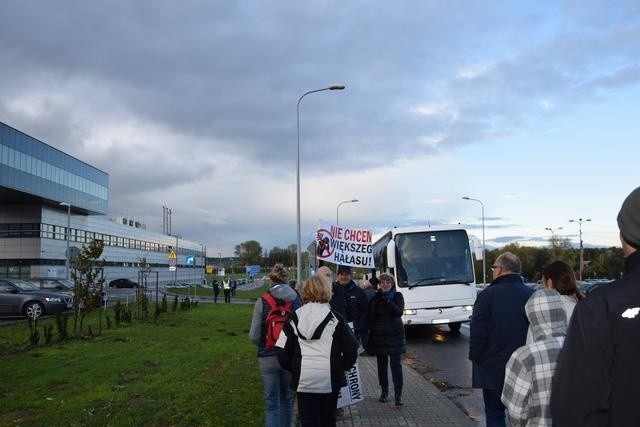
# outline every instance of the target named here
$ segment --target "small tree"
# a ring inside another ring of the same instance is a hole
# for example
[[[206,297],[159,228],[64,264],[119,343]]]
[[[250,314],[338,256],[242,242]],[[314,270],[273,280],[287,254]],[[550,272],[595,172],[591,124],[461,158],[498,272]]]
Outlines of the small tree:
[[[74,333],[78,336],[82,335],[83,325],[84,319],[89,312],[101,304],[101,297],[100,293],[103,287],[105,281],[102,275],[103,267],[105,263],[104,259],[99,260],[104,248],[104,242],[101,240],[92,240],[89,244],[83,246],[75,262],[75,267],[71,274],[74,285],[75,306],[74,315]]]

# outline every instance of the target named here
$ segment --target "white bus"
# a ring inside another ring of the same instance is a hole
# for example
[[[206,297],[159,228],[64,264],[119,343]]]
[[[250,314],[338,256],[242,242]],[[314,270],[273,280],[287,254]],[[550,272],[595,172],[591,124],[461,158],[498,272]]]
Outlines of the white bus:
[[[426,324],[447,324],[452,332],[458,332],[462,323],[470,320],[477,293],[476,288],[471,245],[466,230],[459,226],[435,226],[433,227],[392,228],[374,243],[373,248],[377,274],[385,272],[394,276],[398,289],[402,293],[405,303],[403,321],[405,325]]]

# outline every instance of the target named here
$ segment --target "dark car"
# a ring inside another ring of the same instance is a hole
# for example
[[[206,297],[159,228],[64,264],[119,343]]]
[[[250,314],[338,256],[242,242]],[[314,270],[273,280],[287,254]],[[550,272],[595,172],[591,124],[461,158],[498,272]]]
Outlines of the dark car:
[[[605,286],[613,282],[613,280],[605,279],[599,280],[591,280],[582,282],[578,284],[578,288],[583,295],[586,296],[593,291],[601,286]]]
[[[25,280],[31,283],[37,287],[41,289],[48,290],[55,290],[60,291],[73,292],[74,285],[72,281],[65,278],[56,278],[38,277]]]
[[[66,311],[73,306],[73,296],[67,292],[42,290],[28,282],[16,279],[0,279],[0,316],[24,316],[35,318],[51,314],[58,314]]]
[[[138,284],[129,279],[123,278],[119,279],[116,279],[109,282],[109,287],[112,288],[137,288]]]

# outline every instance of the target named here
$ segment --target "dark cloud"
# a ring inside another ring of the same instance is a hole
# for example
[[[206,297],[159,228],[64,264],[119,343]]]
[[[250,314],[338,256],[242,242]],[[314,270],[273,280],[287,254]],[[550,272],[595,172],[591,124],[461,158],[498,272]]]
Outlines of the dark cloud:
[[[180,2],[69,2],[3,2],[0,26],[0,119],[110,173],[112,209],[155,213],[163,203],[178,203],[171,191],[188,192],[191,185],[206,179],[216,189],[221,152],[239,160],[243,174],[260,164],[261,176],[293,178],[296,136],[296,102],[303,93],[335,83],[346,83],[346,90],[317,93],[304,98],[300,106],[301,155],[307,175],[323,175],[328,163],[357,168],[377,168],[400,159],[434,155],[540,126],[549,115],[571,110],[577,104],[608,96],[609,91],[638,84],[640,44],[629,42],[640,37],[637,2],[616,2],[615,6],[593,2],[540,3],[516,6],[509,2],[484,3],[411,1],[407,3],[329,2]],[[124,123],[141,128],[135,141],[117,139],[96,150],[96,134]],[[212,233],[264,234],[287,233],[286,227],[268,232],[248,221]],[[194,192],[193,202],[224,220],[226,206],[211,206]],[[198,236],[207,222],[194,215],[184,225]],[[236,194],[259,192],[260,181],[246,188],[228,188]],[[378,221],[420,223],[409,216]],[[141,137],[149,124],[160,130],[147,139]],[[172,136],[167,140],[155,140],[163,132]],[[540,106],[546,103],[554,107],[552,112]]]

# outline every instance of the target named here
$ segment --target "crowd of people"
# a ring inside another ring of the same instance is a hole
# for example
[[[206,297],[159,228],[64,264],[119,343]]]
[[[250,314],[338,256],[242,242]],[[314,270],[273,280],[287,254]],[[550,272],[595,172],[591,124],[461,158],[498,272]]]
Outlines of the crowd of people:
[[[292,402],[291,391],[295,390],[299,418],[302,426],[333,426],[341,412],[336,406],[340,389],[347,385],[345,373],[355,364],[361,344],[361,356],[376,356],[378,365],[378,377],[381,390],[379,402],[388,402],[389,391],[388,368],[390,364],[395,406],[402,406],[402,368],[400,355],[406,351],[404,328],[401,318],[404,307],[402,295],[396,288],[393,277],[387,274],[375,277],[359,286],[353,280],[351,267],[338,265],[335,282],[332,270],[326,266],[319,267],[315,275],[304,282],[298,291],[288,284],[288,270],[281,264],[276,264],[270,274],[270,285],[266,293],[255,303],[249,337],[257,346],[265,400],[265,426],[291,426]]]
[[[625,270],[622,278],[584,298],[578,289],[573,269],[563,261],[553,261],[542,270],[542,289],[535,291],[523,282],[521,260],[511,252],[501,253],[491,265],[492,283],[479,293],[474,306],[470,328],[469,358],[472,362],[472,386],[482,389],[487,426],[513,426],[640,426],[640,413],[634,408],[632,391],[640,378],[640,347],[636,340],[640,330],[640,186],[625,198],[617,218],[625,261]],[[384,274],[364,280],[360,287],[353,281],[351,267],[338,265],[335,282],[331,268],[323,266],[297,290],[289,284],[288,270],[278,263],[271,271],[269,290],[255,304],[249,337],[258,347],[259,366],[264,390],[266,426],[292,426],[292,390],[296,391],[297,408],[302,426],[333,426],[336,422],[338,391],[347,384],[345,374],[356,362],[360,344],[363,349],[360,356],[376,356],[381,404],[389,400],[389,366],[391,371],[395,405],[401,406],[403,382],[401,355],[407,351],[402,317],[405,303],[392,275]]]
[[[580,294],[572,268],[562,261],[555,261],[546,266],[542,273],[542,289],[535,292],[524,284],[521,275],[521,262],[516,255],[506,252],[498,256],[492,266],[493,282],[476,298],[470,328],[469,358],[472,362],[472,386],[482,389],[487,427],[505,426],[507,417],[511,426],[640,426],[640,415],[633,402],[632,392],[640,379],[640,346],[637,340],[640,333],[640,202],[640,187],[630,193],[623,203],[617,218],[625,261],[625,269],[622,278],[595,291],[585,298]]]

